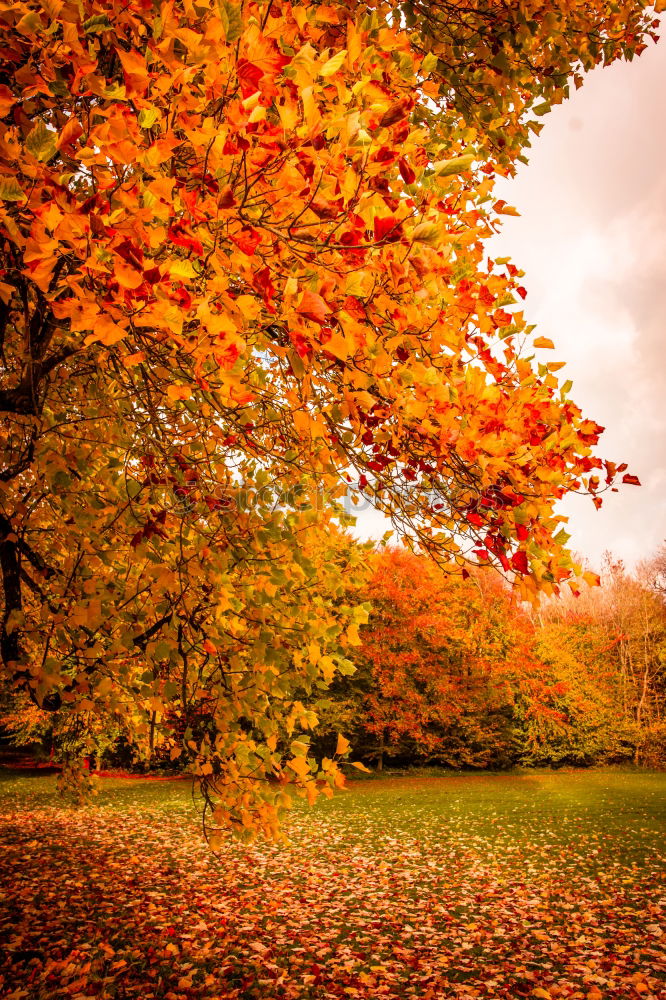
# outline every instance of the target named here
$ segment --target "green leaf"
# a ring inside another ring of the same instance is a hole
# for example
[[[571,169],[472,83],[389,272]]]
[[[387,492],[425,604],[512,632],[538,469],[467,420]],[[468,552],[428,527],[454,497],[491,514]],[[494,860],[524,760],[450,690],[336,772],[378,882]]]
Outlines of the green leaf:
[[[356,667],[351,661],[346,658],[341,658],[338,664],[338,669],[341,674],[345,676],[350,676],[356,673]]]
[[[421,75],[426,76],[430,74],[436,67],[438,62],[438,56],[431,52],[426,55],[421,64],[420,71],[419,71]]]
[[[437,162],[433,164],[433,170],[436,176],[448,176],[461,173],[470,169],[476,157],[474,153],[470,153]]]
[[[137,481],[138,480],[130,479],[127,482],[127,493],[130,498],[133,499],[139,495],[142,489],[142,484]]]
[[[98,14],[89,18],[83,23],[83,27],[86,34],[95,34],[112,28],[111,22],[106,14]]]
[[[443,233],[441,226],[430,222],[424,222],[417,225],[411,233],[411,237],[414,242],[419,242],[429,244],[436,247],[441,241]]]
[[[27,200],[27,196],[16,179],[13,177],[6,177],[0,177],[0,200],[20,202]]]
[[[229,2],[229,0],[218,0],[218,9],[225,33],[226,42],[232,42],[238,39],[242,32],[242,19],[240,6]]]
[[[56,133],[47,128],[45,124],[40,121],[33,128],[26,138],[25,143],[26,147],[32,154],[35,158],[41,162],[46,162],[52,158],[56,152]]]

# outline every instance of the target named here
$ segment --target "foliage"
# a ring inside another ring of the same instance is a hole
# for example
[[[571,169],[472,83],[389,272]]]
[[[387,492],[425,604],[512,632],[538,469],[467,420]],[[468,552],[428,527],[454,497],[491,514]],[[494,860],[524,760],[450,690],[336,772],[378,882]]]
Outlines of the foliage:
[[[492,572],[478,572],[466,579],[441,572],[429,559],[398,548],[378,552],[372,561],[373,578],[355,594],[371,598],[369,625],[362,628],[354,675],[337,679],[330,689],[316,747],[333,746],[336,731],[346,732],[361,759],[381,765],[384,755],[395,765],[428,761],[455,767],[479,767],[588,765],[629,761],[664,766],[663,722],[666,609],[662,595],[644,580],[615,568],[603,574],[600,588],[585,588],[578,597],[553,601],[531,618]]]
[[[289,846],[227,844],[216,859],[201,844],[187,782],[105,781],[95,808],[73,813],[54,806],[49,780],[34,778],[1,782],[2,889],[0,991],[9,1000],[104,996],[135,1000],[267,1000],[319,1000],[324,998],[501,997],[564,1000],[657,1000],[663,993],[660,881],[666,818],[663,775],[602,772],[369,780],[288,819]],[[147,825],[158,832],[146,841]]]
[[[369,592],[372,608],[368,626],[364,628],[357,662],[367,663],[373,680],[358,711],[359,725],[378,739],[380,748],[394,757],[424,758],[453,766],[498,764],[507,753],[507,722],[513,697],[508,680],[509,669],[518,673],[530,669],[521,659],[523,653],[510,634],[513,624],[511,615],[498,613],[503,604],[508,608],[508,596],[498,589],[492,601],[485,600],[480,579],[446,575],[426,558],[392,548],[376,558]]]
[[[524,763],[542,765],[546,763],[585,766],[596,763],[616,763],[632,759],[636,740],[635,726],[618,716],[619,694],[619,681],[604,632],[594,620],[576,618],[575,622],[549,622],[540,630],[536,652],[544,663],[547,688],[547,709],[542,704],[536,713],[528,702],[520,705],[517,715],[524,742],[521,758]]]
[[[287,775],[309,796],[339,780],[332,758],[319,773],[302,738],[279,750],[284,735],[308,733],[316,718],[293,692],[316,689],[344,669],[364,613],[342,603],[342,565],[326,555],[325,527],[337,516],[336,503],[349,481],[443,562],[485,561],[515,575],[524,597],[556,590],[574,571],[554,503],[570,490],[588,490],[599,504],[599,472],[609,486],[625,468],[593,456],[601,427],[584,417],[554,375],[561,362],[539,364],[520,345],[532,335],[519,306],[525,292],[514,264],[485,260],[484,243],[511,209],[492,195],[495,173],[512,171],[539,114],[564,96],[568,74],[641,51],[654,26],[649,4],[561,3],[544,16],[541,2],[506,4],[376,5],[163,0],[153,4],[23,0],[0,8],[0,239],[1,447],[0,488],[1,654],[8,681],[26,689],[42,709],[70,714],[94,729],[92,718],[111,718],[150,756],[165,739],[205,778],[214,824],[274,833]]]
[[[545,608],[538,652],[550,668],[557,715],[536,725],[528,722],[525,732],[531,748],[529,758],[536,762],[559,757],[569,763],[587,763],[627,759],[662,767],[666,761],[663,748],[663,724],[666,689],[666,606],[663,593],[656,586],[658,558],[640,567],[633,575],[607,554],[599,588],[572,599],[553,602]]]

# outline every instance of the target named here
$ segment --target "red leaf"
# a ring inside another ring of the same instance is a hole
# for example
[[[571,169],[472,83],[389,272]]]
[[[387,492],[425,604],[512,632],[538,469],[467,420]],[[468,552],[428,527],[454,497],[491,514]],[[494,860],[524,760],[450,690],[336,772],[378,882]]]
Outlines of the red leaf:
[[[264,75],[264,70],[260,67],[248,61],[247,59],[242,58],[238,61],[237,68],[237,75],[241,83],[242,92],[244,97],[248,97],[254,93],[259,89],[259,83]]]
[[[374,222],[374,237],[376,242],[396,242],[402,237],[402,223],[393,216],[387,217],[375,217]]]
[[[526,551],[520,550],[512,554],[511,560],[511,564],[514,570],[515,570],[523,575],[529,574],[529,569]]]
[[[630,474],[625,474],[622,478],[622,483],[630,485],[635,485],[639,486],[641,485],[640,481],[637,476]]]
[[[406,117],[413,103],[411,98],[404,98],[391,104],[381,117],[378,123],[378,127],[383,128],[389,127]]]
[[[272,282],[270,271],[268,267],[265,267],[254,274],[253,281],[253,286],[262,296],[264,302],[271,312],[275,312],[275,308],[273,304],[273,300],[275,295],[275,288]]]
[[[261,240],[259,233],[254,229],[250,227],[244,227],[240,234],[236,236],[232,236],[231,239],[240,250],[249,256],[253,256]]]
[[[307,357],[312,352],[312,348],[309,342],[299,333],[295,331],[289,331],[289,337],[296,351],[301,358]]]
[[[401,157],[398,162],[399,170],[401,176],[406,184],[413,184],[416,178],[415,172],[409,164],[405,157]]]

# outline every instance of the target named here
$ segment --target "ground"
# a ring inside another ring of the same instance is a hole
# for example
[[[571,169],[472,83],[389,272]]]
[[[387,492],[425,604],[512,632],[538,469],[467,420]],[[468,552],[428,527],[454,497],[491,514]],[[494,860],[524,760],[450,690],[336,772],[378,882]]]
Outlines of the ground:
[[[290,846],[229,844],[216,859],[202,843],[188,783],[105,779],[96,806],[69,812],[56,800],[53,778],[5,775],[0,783],[0,940],[6,943],[0,963],[0,997],[15,1000],[98,997],[177,1000],[373,998],[525,997],[546,998],[665,998],[666,980],[662,934],[666,774],[596,770],[590,772],[408,777],[358,782],[332,802],[297,809],[288,823]]]

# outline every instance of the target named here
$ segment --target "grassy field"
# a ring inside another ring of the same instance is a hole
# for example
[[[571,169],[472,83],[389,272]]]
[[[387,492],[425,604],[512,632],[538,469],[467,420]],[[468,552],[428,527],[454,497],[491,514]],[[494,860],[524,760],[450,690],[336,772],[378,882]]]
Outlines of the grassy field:
[[[105,779],[95,807],[70,812],[58,803],[52,778],[5,774],[0,781],[1,850],[0,997],[21,1000],[97,997],[178,1000],[237,998],[320,1000],[324,998],[572,997],[665,999],[666,977],[662,931],[666,818],[666,774],[604,771],[566,773],[532,772],[511,775],[419,776],[357,782],[333,801],[295,810],[288,823],[289,846],[231,844],[215,859],[201,842],[188,783]]]

